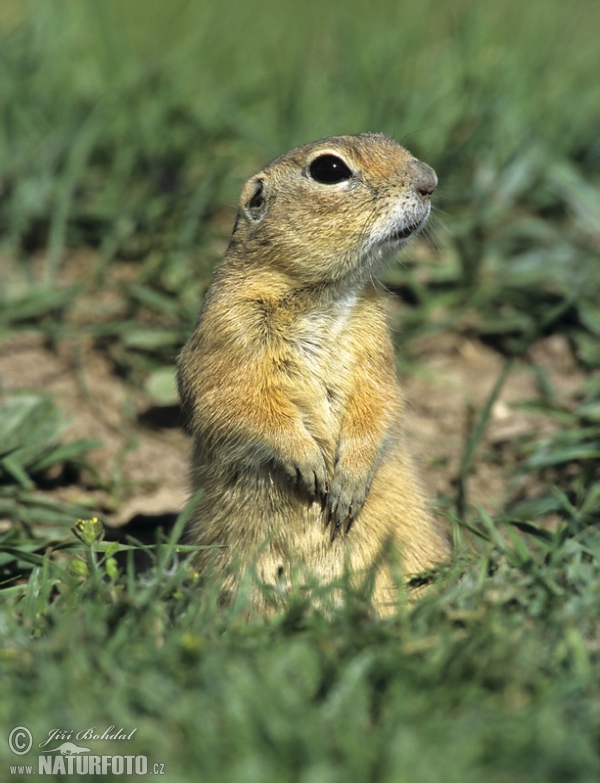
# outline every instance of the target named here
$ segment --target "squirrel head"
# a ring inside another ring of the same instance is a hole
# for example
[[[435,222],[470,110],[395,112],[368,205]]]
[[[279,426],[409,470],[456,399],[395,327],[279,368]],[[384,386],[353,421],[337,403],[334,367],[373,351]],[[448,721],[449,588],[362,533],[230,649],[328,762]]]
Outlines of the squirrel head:
[[[332,137],[296,148],[278,157],[246,182],[242,190],[237,218],[229,250],[230,255],[268,265],[307,285],[327,284],[347,279],[367,279],[384,262],[397,252],[424,224],[430,212],[430,198],[437,184],[436,175],[430,167],[414,158],[407,150],[390,137],[380,134]]]

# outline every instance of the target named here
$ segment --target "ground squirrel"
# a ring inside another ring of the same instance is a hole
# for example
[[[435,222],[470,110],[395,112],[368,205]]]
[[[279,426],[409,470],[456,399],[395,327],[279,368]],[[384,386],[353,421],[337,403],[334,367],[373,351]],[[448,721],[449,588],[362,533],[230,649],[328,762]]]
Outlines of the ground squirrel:
[[[182,351],[178,367],[179,391],[193,437],[192,484],[204,492],[188,531],[191,543],[222,546],[197,555],[199,569],[212,565],[227,573],[236,557],[252,555],[263,582],[282,585],[295,563],[330,583],[344,571],[363,572],[391,547],[400,554],[404,574],[410,576],[445,559],[449,553],[448,537],[428,513],[405,445],[403,401],[394,368],[394,353],[386,321],[385,302],[374,279],[380,269],[426,222],[437,181],[435,172],[391,138],[379,133],[328,138],[293,149],[277,158],[244,185],[231,240],[204,302],[196,329]],[[377,572],[372,602],[384,614],[394,603],[395,587],[389,568]],[[235,573],[227,576],[235,586]]]

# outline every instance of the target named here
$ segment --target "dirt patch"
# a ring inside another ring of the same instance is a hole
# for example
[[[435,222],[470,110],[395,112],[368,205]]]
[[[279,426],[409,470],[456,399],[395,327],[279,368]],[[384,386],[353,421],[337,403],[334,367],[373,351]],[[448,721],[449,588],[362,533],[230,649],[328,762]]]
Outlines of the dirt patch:
[[[181,511],[187,497],[188,441],[180,429],[140,425],[139,419],[152,403],[140,392],[117,376],[107,357],[94,349],[90,340],[68,340],[54,351],[40,334],[20,334],[0,344],[0,389],[4,394],[23,389],[49,392],[64,410],[69,423],[64,436],[66,441],[84,438],[93,438],[102,441],[102,447],[90,452],[88,460],[107,484],[107,491],[95,491],[101,515],[110,524],[124,524],[137,515],[159,515]],[[93,488],[93,480],[87,486],[53,489],[54,496],[73,502]]]
[[[402,379],[410,407],[410,438],[412,446],[421,464],[422,474],[431,497],[453,494],[466,438],[502,372],[505,360],[500,354],[481,343],[455,334],[450,334],[420,340],[412,350],[419,355],[420,372]],[[507,499],[507,492],[516,471],[520,443],[535,441],[550,433],[555,426],[546,416],[518,409],[519,403],[539,399],[538,373],[543,372],[559,398],[565,400],[581,384],[582,378],[566,339],[558,334],[537,342],[524,360],[516,364],[508,376],[492,409],[489,423],[484,439],[476,453],[469,485],[470,500],[491,512],[498,511]]]

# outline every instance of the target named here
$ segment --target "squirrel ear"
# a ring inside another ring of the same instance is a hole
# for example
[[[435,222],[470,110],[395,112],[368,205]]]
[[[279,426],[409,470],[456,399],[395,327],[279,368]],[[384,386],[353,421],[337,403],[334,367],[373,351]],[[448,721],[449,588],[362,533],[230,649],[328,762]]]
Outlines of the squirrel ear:
[[[266,201],[264,191],[264,180],[258,176],[248,181],[242,190],[241,203],[243,209],[249,219],[255,222],[261,220],[266,211]]]

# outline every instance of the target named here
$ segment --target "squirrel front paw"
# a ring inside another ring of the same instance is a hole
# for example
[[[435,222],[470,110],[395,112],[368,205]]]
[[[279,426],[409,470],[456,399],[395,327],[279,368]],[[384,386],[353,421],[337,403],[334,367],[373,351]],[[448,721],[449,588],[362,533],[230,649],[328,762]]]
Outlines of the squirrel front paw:
[[[324,457],[316,446],[314,451],[301,455],[297,453],[292,458],[281,461],[285,474],[297,489],[308,498],[309,503],[319,500],[324,509],[329,491],[329,477]]]
[[[333,477],[327,501],[327,524],[331,526],[331,541],[335,540],[339,532],[343,529],[348,532],[364,504],[370,489],[372,479],[372,475],[362,476],[337,469]]]

